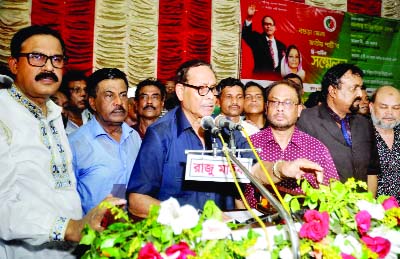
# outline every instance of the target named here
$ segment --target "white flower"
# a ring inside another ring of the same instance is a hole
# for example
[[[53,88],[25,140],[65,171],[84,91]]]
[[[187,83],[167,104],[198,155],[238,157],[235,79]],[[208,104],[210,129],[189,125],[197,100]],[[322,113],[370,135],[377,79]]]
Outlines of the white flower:
[[[293,250],[289,247],[287,246],[279,252],[279,257],[281,258],[285,258],[289,259],[290,258],[294,258],[292,251]]]
[[[352,236],[348,235],[346,235],[338,234],[335,239],[334,242],[334,246],[339,247],[341,247],[340,248],[342,252],[350,255],[353,254],[361,254],[362,248],[362,247],[358,240]]]
[[[266,259],[270,259],[271,257],[271,253],[269,251],[263,250],[256,250],[252,252],[247,256],[246,255],[246,259],[261,259],[259,258]]]
[[[231,234],[231,230],[226,224],[226,223],[219,221],[215,219],[209,219],[202,223],[202,240],[210,240],[221,239],[225,238],[229,235]]]
[[[358,202],[357,200],[357,205],[360,210],[365,210],[372,216],[370,217],[378,220],[382,220],[384,217],[385,211],[382,205],[381,204],[377,204],[371,203],[365,200],[359,200]]]
[[[171,197],[168,200],[161,202],[160,206],[159,215],[157,220],[160,224],[167,225],[171,226],[175,235],[180,235],[183,229],[189,229],[194,227],[198,224],[199,216],[197,210],[193,206],[189,205],[185,205],[181,207],[180,206],[177,200]]]

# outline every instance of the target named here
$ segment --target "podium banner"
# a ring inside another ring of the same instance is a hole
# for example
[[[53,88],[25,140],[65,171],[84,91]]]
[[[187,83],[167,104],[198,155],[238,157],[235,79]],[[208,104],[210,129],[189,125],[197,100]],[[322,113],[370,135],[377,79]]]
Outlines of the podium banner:
[[[186,169],[185,176],[185,180],[203,181],[220,182],[234,182],[234,180],[229,166],[225,157],[220,156],[198,155],[192,154],[188,154],[187,157]],[[236,177],[238,182],[245,183],[250,183],[249,179],[246,177],[244,173],[240,168],[233,164],[234,169],[236,172]],[[249,158],[239,158],[239,160],[250,172],[253,164],[253,159]]]

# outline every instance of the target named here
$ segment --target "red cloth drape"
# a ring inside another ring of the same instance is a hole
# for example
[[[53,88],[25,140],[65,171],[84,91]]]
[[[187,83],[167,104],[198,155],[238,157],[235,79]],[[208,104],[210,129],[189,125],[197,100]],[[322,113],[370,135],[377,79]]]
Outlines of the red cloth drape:
[[[211,0],[161,0],[159,4],[159,15],[158,46],[157,77],[162,80],[166,80],[172,78],[180,64],[188,60],[195,58],[210,62],[211,40]]]
[[[92,73],[93,61],[94,15],[95,11],[95,0],[87,0],[83,1],[79,0],[66,0],[62,1],[56,0],[32,0],[32,4],[31,23],[34,25],[49,25],[60,32],[67,46],[67,54],[69,57],[69,63],[67,69],[83,70],[87,74]]]
[[[349,12],[374,16],[381,16],[381,0],[377,1],[378,0],[348,0],[347,7],[347,11]]]

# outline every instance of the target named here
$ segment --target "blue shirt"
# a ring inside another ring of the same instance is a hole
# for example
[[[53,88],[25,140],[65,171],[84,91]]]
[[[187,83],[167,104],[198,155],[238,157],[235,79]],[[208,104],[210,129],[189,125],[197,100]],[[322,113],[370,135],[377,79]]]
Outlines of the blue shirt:
[[[185,150],[204,150],[203,145],[201,141],[194,131],[191,125],[184,114],[180,106],[169,112],[149,127],[148,128],[133,169],[127,190],[128,193],[138,193],[148,195],[162,201],[172,197],[176,198],[181,205],[189,204],[201,210],[207,200],[214,200],[221,209],[234,209],[234,196],[236,192],[234,185],[230,183],[220,183],[206,182],[184,181],[187,154],[185,154]],[[246,141],[238,131],[235,135],[236,142],[236,146],[242,148],[248,148]],[[211,143],[212,137],[206,133],[205,140],[207,149],[211,149]],[[220,149],[221,145],[218,139]]]
[[[137,132],[131,128],[125,123],[122,124],[122,135],[119,143],[108,135],[95,118],[94,118],[74,132],[68,136],[73,155],[73,166],[77,181],[77,189],[81,197],[82,207],[85,214],[91,209],[99,204],[106,196],[112,192],[113,188],[122,186],[124,191],[141,144],[141,140]]]

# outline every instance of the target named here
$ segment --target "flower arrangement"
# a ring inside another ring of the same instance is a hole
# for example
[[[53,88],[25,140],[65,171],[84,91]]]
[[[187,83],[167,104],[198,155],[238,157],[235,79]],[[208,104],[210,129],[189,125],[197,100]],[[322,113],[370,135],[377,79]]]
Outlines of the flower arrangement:
[[[233,240],[230,236],[231,232],[238,225],[231,223],[223,223],[222,218],[222,212],[212,200],[207,201],[201,214],[193,207],[189,205],[180,206],[177,200],[170,198],[169,200],[162,202],[160,206],[152,206],[148,217],[141,221],[134,223],[122,209],[105,204],[118,221],[110,225],[102,232],[97,232],[86,226],[80,243],[92,246],[82,258],[124,258],[153,259],[191,259],[200,258],[209,259],[218,257],[223,259],[238,258],[245,258],[248,249],[256,243],[258,235],[250,229],[245,237]]]
[[[236,230],[241,224],[225,223],[222,219],[223,214],[213,201],[207,201],[201,214],[190,205],[180,206],[176,200],[172,198],[156,206],[152,206],[148,217],[140,222],[132,222],[122,209],[105,204],[118,221],[110,225],[102,232],[97,232],[86,226],[81,243],[91,246],[82,258],[87,259],[100,258],[170,259],[220,258],[224,259],[243,258],[253,259],[266,258],[293,258],[290,242],[284,225],[266,228],[269,238],[265,238],[264,232],[259,229]],[[301,258],[363,259],[388,258],[400,258],[400,209],[396,200],[392,197],[381,196],[374,200],[371,193],[359,191],[366,187],[365,183],[351,179],[344,183],[336,181],[327,186],[321,186],[316,190],[306,181],[300,182],[305,195],[286,195],[284,199],[301,223],[295,223],[299,233]]]
[[[335,180],[328,186],[322,186],[318,189],[314,189],[305,180],[301,184],[305,195],[296,196],[286,195],[284,199],[289,205],[292,211],[297,212],[302,211],[301,208],[306,208],[303,218],[303,222],[299,230],[300,244],[300,252],[303,258],[315,257],[320,258],[366,259],[371,258],[399,258],[400,250],[400,208],[395,198],[386,196],[380,196],[375,200],[369,192],[360,192],[361,188],[366,189],[366,184],[362,182],[357,182],[353,179],[349,179],[345,184]]]

